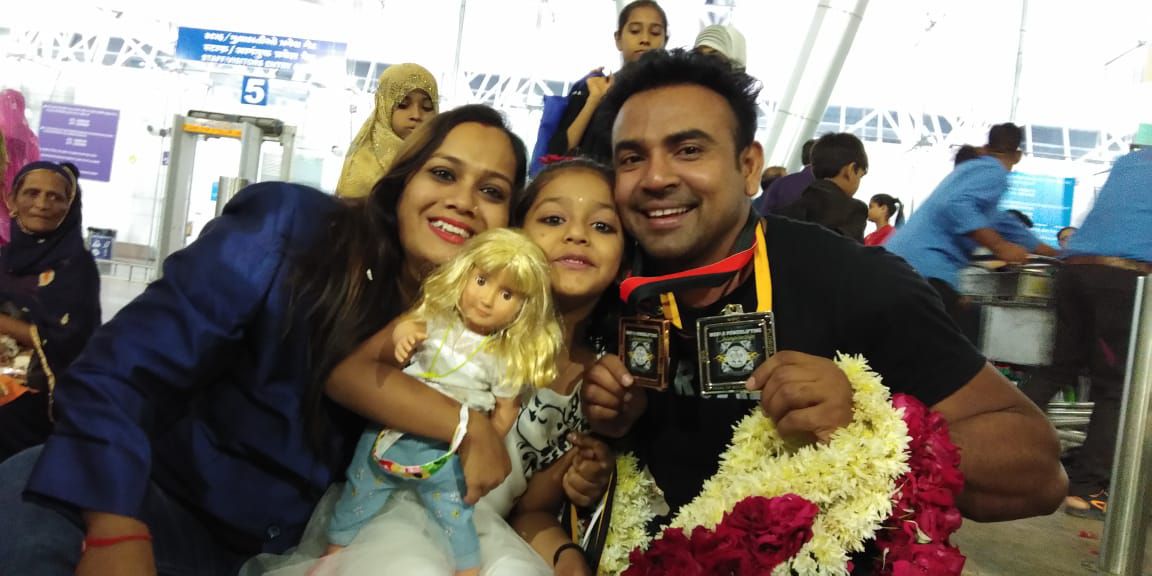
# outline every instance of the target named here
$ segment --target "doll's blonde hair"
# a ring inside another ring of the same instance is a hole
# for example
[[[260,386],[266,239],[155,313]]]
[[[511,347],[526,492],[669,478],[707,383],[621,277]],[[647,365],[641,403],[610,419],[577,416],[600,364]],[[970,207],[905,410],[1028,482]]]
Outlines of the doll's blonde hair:
[[[425,279],[420,296],[413,309],[412,316],[425,320],[437,319],[451,322],[460,318],[458,305],[466,283],[472,281],[477,272],[489,275],[503,273],[511,288],[524,297],[520,311],[510,324],[492,335],[487,348],[505,369],[501,377],[499,387],[518,389],[527,386],[542,388],[550,385],[557,375],[556,362],[563,343],[559,321],[554,307],[550,281],[550,266],[542,250],[522,232],[506,228],[499,228],[484,232],[471,239],[459,254],[436,270]]]

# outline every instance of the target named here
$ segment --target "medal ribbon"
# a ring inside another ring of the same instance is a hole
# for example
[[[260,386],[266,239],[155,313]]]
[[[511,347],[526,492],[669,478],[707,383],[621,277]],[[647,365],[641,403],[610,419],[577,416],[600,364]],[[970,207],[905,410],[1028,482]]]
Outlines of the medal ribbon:
[[[662,276],[649,277],[633,276],[626,279],[621,283],[620,293],[622,300],[633,306],[659,293],[664,316],[679,329],[684,329],[673,290],[720,286],[746,266],[750,261],[754,261],[754,267],[757,296],[757,312],[768,312],[772,311],[772,294],[771,277],[762,224],[758,219],[750,219],[749,223],[755,222],[752,245],[718,262],[706,266]],[[742,238],[746,236],[747,228],[741,233]]]

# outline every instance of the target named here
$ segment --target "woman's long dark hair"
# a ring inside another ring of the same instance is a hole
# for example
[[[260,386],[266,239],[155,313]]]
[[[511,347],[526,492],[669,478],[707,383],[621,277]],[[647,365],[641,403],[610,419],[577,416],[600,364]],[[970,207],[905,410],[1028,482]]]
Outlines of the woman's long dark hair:
[[[361,344],[403,311],[400,283],[404,261],[398,230],[397,209],[400,197],[409,181],[441,146],[450,132],[461,124],[474,123],[503,130],[508,137],[515,156],[516,168],[509,207],[515,204],[526,179],[527,157],[523,141],[509,129],[500,113],[484,105],[468,105],[440,114],[409,136],[387,172],[366,199],[350,201],[331,215],[326,236],[295,260],[291,286],[293,313],[302,318],[307,340],[309,375],[303,405],[305,424],[314,448],[321,451],[326,447],[330,424],[325,415],[325,384],[332,370]]]

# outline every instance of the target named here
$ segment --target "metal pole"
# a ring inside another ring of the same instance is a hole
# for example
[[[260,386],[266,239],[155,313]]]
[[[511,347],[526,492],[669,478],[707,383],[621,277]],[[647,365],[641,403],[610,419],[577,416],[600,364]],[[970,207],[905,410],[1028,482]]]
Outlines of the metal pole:
[[[188,213],[196,145],[199,136],[184,131],[185,118],[180,115],[175,115],[172,123],[171,148],[160,231],[157,248],[157,278],[161,275],[163,262],[168,256],[184,247],[187,235]]]
[[[796,138],[796,142],[803,142],[813,137],[827,107],[831,95],[860,25],[869,0],[857,0],[855,8],[852,12],[848,13],[848,22],[843,33],[839,39],[836,50],[822,80],[815,97],[811,103],[807,115],[804,119],[800,132]],[[793,150],[792,154],[796,156],[797,152]]]
[[[1021,7],[1020,28],[1019,30],[1014,80],[1009,118],[1009,122],[1016,122],[1018,108],[1020,97],[1020,88],[1024,55],[1024,42],[1026,29],[1028,10],[1028,0],[1021,0]]]
[[[292,165],[294,157],[296,130],[295,126],[284,126],[280,139],[282,150],[280,181],[288,182],[292,180]]]
[[[457,106],[461,104],[459,100],[459,89],[461,70],[461,58],[465,28],[467,0],[460,0],[457,43],[453,66],[452,89],[452,105]]]
[[[247,179],[239,177],[231,177],[223,176],[219,178],[217,185],[217,197],[215,211],[215,217],[221,216],[226,205],[238,192],[250,184]]]
[[[1117,576],[1140,576],[1143,572],[1143,559],[1149,512],[1146,504],[1149,481],[1152,476],[1152,357],[1152,286],[1148,276],[1138,279],[1136,299],[1119,428],[1109,496],[1110,505],[1107,512],[1098,567],[1105,573]]]
[[[778,107],[767,137],[763,145],[766,152],[771,158],[780,158],[775,151],[785,126],[793,115],[792,108],[801,83],[803,79],[830,5],[825,1],[819,3],[813,16],[803,45],[793,66],[790,78]],[[787,150],[783,163],[791,172],[800,166],[796,162],[796,150]]]

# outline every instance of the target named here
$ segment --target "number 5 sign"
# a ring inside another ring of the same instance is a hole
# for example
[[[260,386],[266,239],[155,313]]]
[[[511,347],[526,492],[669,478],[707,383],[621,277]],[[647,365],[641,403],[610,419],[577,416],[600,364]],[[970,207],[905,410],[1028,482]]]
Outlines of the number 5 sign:
[[[268,78],[245,76],[243,79],[241,100],[243,104],[262,106],[267,105],[268,99]]]

